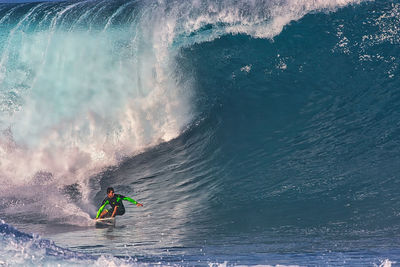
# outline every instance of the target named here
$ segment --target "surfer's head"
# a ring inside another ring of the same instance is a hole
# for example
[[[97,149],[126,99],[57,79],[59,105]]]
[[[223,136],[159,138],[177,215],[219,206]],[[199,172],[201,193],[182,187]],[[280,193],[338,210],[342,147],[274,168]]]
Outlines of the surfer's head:
[[[107,195],[110,199],[111,198],[114,196],[114,189],[112,187],[108,187],[107,190]]]

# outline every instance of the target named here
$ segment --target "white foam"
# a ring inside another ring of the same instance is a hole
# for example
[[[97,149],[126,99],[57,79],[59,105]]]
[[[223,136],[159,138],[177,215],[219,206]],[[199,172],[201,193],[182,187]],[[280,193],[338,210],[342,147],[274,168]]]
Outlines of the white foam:
[[[10,234],[0,241],[0,246],[1,250],[0,255],[0,264],[6,266],[84,266],[82,265],[89,266],[137,266],[139,265],[110,256],[99,256],[97,259],[80,253],[76,253],[57,246],[53,242],[41,239],[37,236],[33,236],[31,239],[25,238],[21,239],[15,238],[14,234]]]
[[[22,185],[34,177],[38,171],[51,172],[61,184],[68,184],[75,181],[80,181],[107,166],[117,164],[120,159],[138,153],[147,147],[176,138],[191,118],[185,88],[179,87],[174,76],[173,53],[167,49],[172,38],[164,28],[158,30],[157,25],[147,32],[140,33],[146,38],[146,44],[136,43],[130,36],[138,34],[127,29],[115,32],[111,30],[102,33],[82,32],[67,32],[57,29],[58,18],[79,4],[73,4],[60,11],[53,19],[51,27],[46,31],[23,34],[19,32],[21,25],[17,25],[8,38],[10,48],[6,49],[2,65],[10,73],[21,72],[30,73],[22,82],[11,75],[5,76],[3,84],[27,88],[20,96],[24,102],[12,111],[12,116],[2,118],[6,123],[4,129],[10,129],[1,137],[0,155],[2,159],[0,169],[0,176],[6,183]],[[135,55],[135,46],[140,46],[142,50]],[[118,46],[123,42],[127,46]],[[174,26],[166,24],[166,28]]]
[[[264,264],[250,265],[238,265],[234,264],[234,266],[239,267],[245,267],[249,266],[256,267],[300,267],[300,265],[283,265],[279,264],[275,265]],[[211,267],[224,267],[229,266],[229,262],[227,261],[222,262],[224,263],[216,263],[212,262],[208,263],[208,266]]]
[[[249,65],[244,66],[240,69],[242,72],[246,72],[249,73],[251,71],[252,65],[251,64]]]
[[[360,0],[317,0],[313,1],[303,0],[288,0],[284,1],[278,0],[273,1],[221,1],[221,3],[216,3],[209,1],[202,3],[192,4],[192,2],[182,2],[178,12],[182,18],[182,29],[187,33],[195,32],[207,25],[214,25],[214,30],[210,35],[201,37],[195,41],[208,41],[228,33],[239,34],[247,34],[257,38],[272,38],[279,34],[286,25],[295,20],[299,20],[307,14],[314,12],[328,12],[333,11],[350,4],[357,4],[364,1]],[[218,28],[222,23],[223,27]]]
[[[386,260],[383,260],[379,266],[380,267],[391,267],[392,265],[393,264],[397,262],[393,262],[388,259],[384,259]]]

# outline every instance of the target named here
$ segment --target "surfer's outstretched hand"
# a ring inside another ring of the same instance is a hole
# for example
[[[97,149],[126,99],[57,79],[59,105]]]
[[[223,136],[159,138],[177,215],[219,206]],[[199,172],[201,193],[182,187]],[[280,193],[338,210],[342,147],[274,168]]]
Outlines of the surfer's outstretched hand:
[[[137,203],[136,206],[139,207],[143,207],[143,204],[139,203]]]

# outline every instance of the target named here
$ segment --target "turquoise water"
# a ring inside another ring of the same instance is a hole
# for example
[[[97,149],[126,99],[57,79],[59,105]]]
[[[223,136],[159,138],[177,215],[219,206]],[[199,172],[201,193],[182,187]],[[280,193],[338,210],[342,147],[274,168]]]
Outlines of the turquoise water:
[[[399,144],[399,26],[400,4],[396,1],[275,1],[78,1],[0,4],[0,176],[2,188],[0,195],[1,241],[0,265],[154,265],[208,265],[391,266],[399,262]],[[142,209],[126,202],[127,214],[118,218],[115,229],[95,229],[92,219],[110,184],[118,193],[131,197],[145,205]]]

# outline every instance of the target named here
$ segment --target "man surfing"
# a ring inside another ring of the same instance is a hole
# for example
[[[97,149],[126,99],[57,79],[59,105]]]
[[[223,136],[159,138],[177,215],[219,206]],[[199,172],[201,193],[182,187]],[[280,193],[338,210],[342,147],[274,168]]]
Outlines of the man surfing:
[[[133,203],[134,204],[139,207],[143,207],[143,204],[140,203],[128,197],[123,196],[119,194],[115,194],[113,189],[114,188],[111,187],[107,188],[107,196],[103,201],[100,208],[99,209],[96,216],[96,220],[105,217],[109,217],[113,218],[117,215],[123,215],[125,212],[125,208],[122,202],[122,200],[126,200]],[[110,210],[104,209],[106,205],[108,205],[112,206]]]

